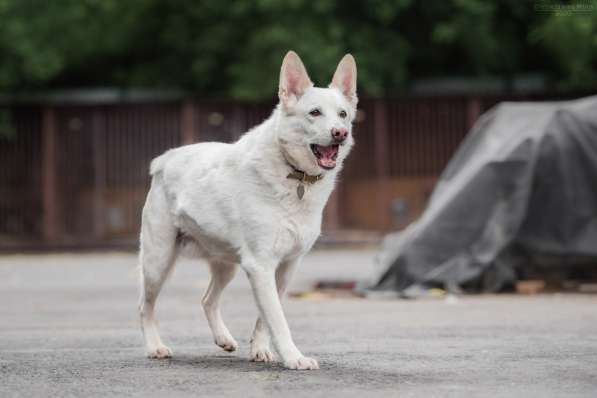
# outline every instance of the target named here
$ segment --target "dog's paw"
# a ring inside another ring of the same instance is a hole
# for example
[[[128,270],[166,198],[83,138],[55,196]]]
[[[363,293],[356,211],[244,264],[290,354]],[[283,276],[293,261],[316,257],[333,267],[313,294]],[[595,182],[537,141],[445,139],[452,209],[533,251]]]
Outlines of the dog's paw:
[[[234,351],[238,348],[238,344],[235,340],[235,339],[230,336],[218,336],[215,340],[215,344],[220,347],[224,350],[228,352],[232,352]]]
[[[148,350],[147,355],[150,358],[154,359],[158,359],[171,358],[172,356],[172,350],[166,346],[162,345],[157,347],[153,349]]]
[[[315,359],[302,356],[296,359],[287,361],[284,362],[284,366],[288,369],[299,370],[314,370],[319,369],[318,363]]]
[[[262,348],[253,347],[251,348],[250,357],[250,361],[257,362],[273,362],[275,357],[268,347]]]

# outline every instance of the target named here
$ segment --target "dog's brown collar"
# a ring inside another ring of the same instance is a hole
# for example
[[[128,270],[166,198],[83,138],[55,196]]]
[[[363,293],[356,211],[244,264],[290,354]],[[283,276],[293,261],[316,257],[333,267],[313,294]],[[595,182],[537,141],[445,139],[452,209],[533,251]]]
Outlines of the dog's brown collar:
[[[311,184],[315,183],[323,178],[323,174],[315,175],[310,175],[302,171],[294,169],[294,170],[287,175],[287,179],[294,179]]]

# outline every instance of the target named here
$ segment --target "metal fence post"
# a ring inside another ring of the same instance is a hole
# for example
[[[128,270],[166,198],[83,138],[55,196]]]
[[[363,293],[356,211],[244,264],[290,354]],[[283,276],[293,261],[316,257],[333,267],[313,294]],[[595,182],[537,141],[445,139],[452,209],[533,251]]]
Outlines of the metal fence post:
[[[375,163],[375,167],[378,192],[375,199],[376,201],[378,221],[377,225],[383,226],[384,229],[390,227],[388,205],[389,201],[388,182],[388,178],[390,175],[389,152],[389,135],[386,100],[376,100],[374,104],[374,135],[375,139],[374,143]]]
[[[47,242],[52,242],[57,240],[58,236],[57,198],[56,163],[55,151],[56,147],[56,137],[55,114],[54,109],[50,106],[44,106],[42,116],[42,151],[41,174],[42,207],[43,211],[42,218],[42,229],[43,239]]]
[[[341,226],[340,221],[339,191],[343,188],[338,184],[335,189],[332,193],[329,199],[325,209],[324,216],[324,228],[329,231],[335,231],[339,230]]]
[[[194,143],[198,140],[197,127],[197,113],[195,107],[195,105],[192,100],[186,99],[188,100],[184,100],[181,106],[181,121],[180,125],[181,131],[181,141],[182,145],[186,145]]]
[[[467,129],[471,129],[481,114],[481,100],[477,97],[472,97],[467,100],[466,112],[467,124]]]
[[[91,131],[93,143],[93,161],[94,177],[93,202],[93,231],[96,238],[100,239],[104,237],[106,228],[105,215],[105,207],[104,198],[106,182],[106,165],[105,126],[105,116],[102,108],[98,106],[93,110]]]

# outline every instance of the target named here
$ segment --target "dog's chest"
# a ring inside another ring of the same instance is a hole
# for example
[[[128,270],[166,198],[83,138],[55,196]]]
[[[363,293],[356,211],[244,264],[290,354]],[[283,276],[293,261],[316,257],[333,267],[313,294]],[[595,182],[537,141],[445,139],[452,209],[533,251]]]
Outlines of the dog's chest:
[[[276,212],[275,224],[274,251],[281,257],[291,256],[305,253],[310,249],[320,234],[322,217],[323,203],[313,202],[313,197],[309,196],[309,191],[302,200],[298,198],[294,190],[292,190],[289,195],[279,201],[279,206]]]
[[[276,228],[276,232],[274,242],[274,252],[281,257],[291,257],[297,255],[306,253],[312,246],[319,235],[320,231],[321,217],[311,214],[292,214],[280,219]]]

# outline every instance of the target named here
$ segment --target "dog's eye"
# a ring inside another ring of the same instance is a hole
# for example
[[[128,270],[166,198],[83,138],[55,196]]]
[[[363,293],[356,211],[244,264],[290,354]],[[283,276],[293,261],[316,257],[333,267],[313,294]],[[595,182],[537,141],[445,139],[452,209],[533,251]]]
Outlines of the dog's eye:
[[[339,116],[342,118],[346,118],[347,116],[347,112],[343,110],[339,112]]]
[[[314,117],[320,116],[321,115],[321,111],[318,109],[314,109],[310,111],[309,114],[310,115]]]

